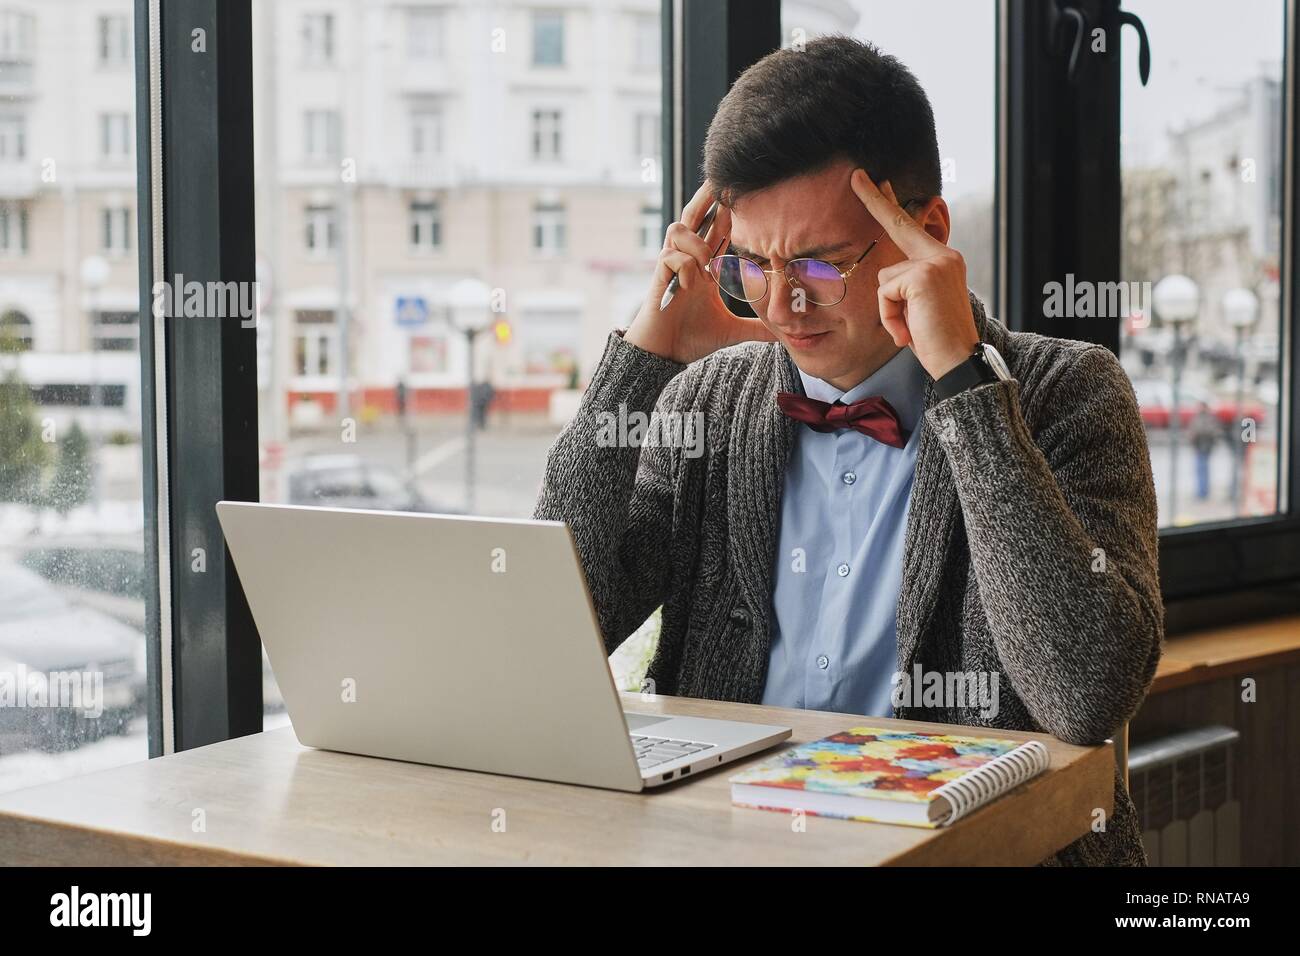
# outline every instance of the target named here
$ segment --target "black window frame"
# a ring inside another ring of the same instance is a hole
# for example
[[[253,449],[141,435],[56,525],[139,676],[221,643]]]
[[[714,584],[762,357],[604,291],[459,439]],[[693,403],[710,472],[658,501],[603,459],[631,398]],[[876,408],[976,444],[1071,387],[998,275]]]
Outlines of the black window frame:
[[[150,756],[171,753],[262,730],[262,647],[217,520],[214,504],[222,499],[257,501],[259,488],[255,332],[238,321],[153,316],[153,290],[158,281],[251,282],[255,279],[254,247],[252,29],[251,0],[136,0],[137,218],[140,279],[140,334],[146,557],[150,581],[146,606]]]

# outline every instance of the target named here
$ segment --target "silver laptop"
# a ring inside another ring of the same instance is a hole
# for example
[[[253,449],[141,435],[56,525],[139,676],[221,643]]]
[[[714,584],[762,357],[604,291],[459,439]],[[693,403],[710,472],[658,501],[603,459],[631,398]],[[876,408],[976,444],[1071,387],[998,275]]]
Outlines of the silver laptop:
[[[216,505],[223,531],[298,739],[305,746],[469,770],[631,791],[677,781],[771,746],[791,736],[791,728],[702,718],[623,713],[574,546],[564,523],[225,502]]]

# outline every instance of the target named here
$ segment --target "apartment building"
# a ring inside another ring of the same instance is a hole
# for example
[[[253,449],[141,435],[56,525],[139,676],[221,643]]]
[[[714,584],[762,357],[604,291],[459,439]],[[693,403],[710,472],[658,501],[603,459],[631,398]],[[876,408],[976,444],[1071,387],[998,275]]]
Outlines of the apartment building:
[[[661,241],[659,4],[653,0],[572,3],[559,7],[528,2],[498,4],[295,0],[254,5],[255,41],[259,278],[263,284],[261,388],[287,412],[306,400],[335,411],[341,386],[348,389],[349,408],[390,409],[397,382],[404,382],[415,408],[447,408],[463,402],[468,375],[467,326],[494,325],[477,349],[477,376],[490,380],[518,408],[543,408],[547,392],[580,377],[596,363],[609,330],[633,317]],[[279,432],[274,410],[266,427]]]

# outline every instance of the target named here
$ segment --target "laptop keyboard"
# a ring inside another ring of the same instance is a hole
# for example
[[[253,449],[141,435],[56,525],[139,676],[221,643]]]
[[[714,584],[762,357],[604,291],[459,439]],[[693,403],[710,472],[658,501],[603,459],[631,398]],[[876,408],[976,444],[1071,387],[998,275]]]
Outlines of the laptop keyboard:
[[[644,736],[631,734],[630,739],[635,750],[638,766],[643,770],[651,767],[713,748],[715,744]]]

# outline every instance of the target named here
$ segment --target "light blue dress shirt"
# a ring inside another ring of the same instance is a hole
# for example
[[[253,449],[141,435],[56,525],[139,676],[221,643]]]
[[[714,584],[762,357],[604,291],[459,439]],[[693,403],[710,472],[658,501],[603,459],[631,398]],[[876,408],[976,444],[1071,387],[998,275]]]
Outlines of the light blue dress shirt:
[[[847,393],[799,371],[808,398],[848,403],[879,394],[892,404],[909,436],[904,448],[894,448],[848,428],[822,434],[798,424],[785,475],[773,590],[773,632],[763,704],[877,716],[892,716],[892,679],[897,669],[896,612],[902,573],[906,529],[927,377],[910,348],[903,348],[881,368]]]

